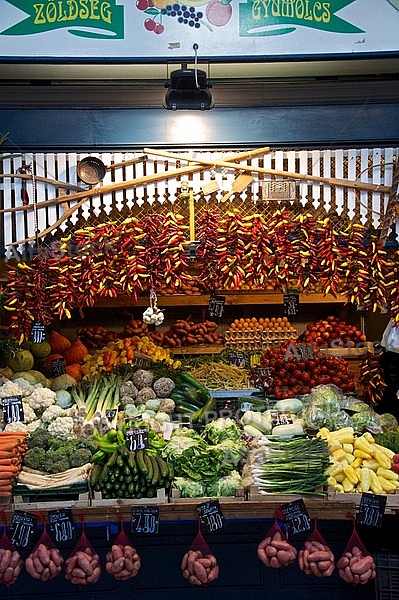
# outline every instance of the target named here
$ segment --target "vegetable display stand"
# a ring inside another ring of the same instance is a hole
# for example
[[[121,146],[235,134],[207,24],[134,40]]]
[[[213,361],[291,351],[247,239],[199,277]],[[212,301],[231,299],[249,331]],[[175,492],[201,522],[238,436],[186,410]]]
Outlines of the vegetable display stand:
[[[165,488],[158,488],[156,491],[156,496],[152,498],[129,498],[125,499],[121,498],[117,498],[103,499],[101,492],[94,492],[94,495],[91,501],[91,507],[119,506],[144,505],[152,505],[163,504],[168,503],[168,497]]]
[[[279,504],[292,502],[301,498],[317,499],[317,501],[321,504],[327,503],[327,494],[325,497],[321,497],[315,494],[313,495],[293,494],[273,494],[261,493],[257,485],[251,484],[247,489],[247,499],[250,501],[269,501],[273,500]]]
[[[16,510],[33,510],[46,508],[53,509],[71,507],[71,508],[86,507],[90,506],[91,502],[87,486],[87,482],[83,484],[75,484],[67,487],[35,490],[24,485],[16,484],[13,488],[13,508]]]

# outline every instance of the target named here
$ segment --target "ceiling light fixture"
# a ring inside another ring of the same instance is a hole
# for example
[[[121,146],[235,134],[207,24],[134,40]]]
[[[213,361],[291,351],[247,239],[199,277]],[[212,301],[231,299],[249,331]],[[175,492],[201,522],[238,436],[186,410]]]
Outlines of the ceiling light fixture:
[[[198,44],[194,44],[193,49],[195,52],[195,59],[194,68],[190,69],[186,66],[171,72],[169,81],[165,82],[165,87],[168,88],[163,103],[164,108],[171,110],[180,110],[184,109],[195,110],[210,110],[214,105],[212,95],[209,88],[213,86],[208,82],[206,72],[197,68],[197,58]]]

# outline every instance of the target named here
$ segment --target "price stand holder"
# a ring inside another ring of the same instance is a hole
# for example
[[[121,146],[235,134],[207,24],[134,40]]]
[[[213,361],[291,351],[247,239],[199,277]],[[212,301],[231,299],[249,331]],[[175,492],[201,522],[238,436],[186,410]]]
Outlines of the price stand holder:
[[[303,499],[301,498],[289,503],[282,505],[281,509],[285,519],[289,535],[293,535],[311,530],[311,521],[309,516]]]
[[[218,500],[210,500],[200,504],[196,508],[198,513],[200,522],[201,530],[202,533],[211,533],[218,530],[223,528],[224,524],[224,517]]]
[[[209,317],[214,318],[220,318],[223,316],[226,297],[224,296],[220,296],[213,294],[211,294],[208,305],[208,313]]]
[[[147,448],[149,443],[148,436],[148,428],[144,426],[137,426],[126,430],[126,445],[129,451],[134,451],[143,450]]]
[[[362,493],[356,520],[359,525],[363,525],[381,528],[386,505],[387,498],[386,495],[377,495],[369,493]]]
[[[51,361],[51,369],[52,375],[53,377],[57,377],[66,373],[66,366],[64,358],[57,358]]]
[[[61,508],[63,509],[53,510],[48,512],[48,519],[50,527],[50,535],[56,545],[61,547],[69,545],[75,538],[75,529],[73,523],[72,509],[68,508]]]
[[[159,506],[140,506],[132,508],[131,519],[131,531],[132,533],[149,535],[158,534],[159,530]]]
[[[37,321],[32,325],[30,337],[31,341],[35,344],[39,344],[45,341],[46,333],[46,329],[43,323]]]
[[[34,514],[23,511],[15,510],[10,524],[10,541],[16,548],[29,549],[32,547],[33,540],[37,524],[37,518]]]
[[[24,415],[22,397],[20,394],[15,396],[10,396],[2,398],[2,411],[4,423],[6,424],[24,421]]]

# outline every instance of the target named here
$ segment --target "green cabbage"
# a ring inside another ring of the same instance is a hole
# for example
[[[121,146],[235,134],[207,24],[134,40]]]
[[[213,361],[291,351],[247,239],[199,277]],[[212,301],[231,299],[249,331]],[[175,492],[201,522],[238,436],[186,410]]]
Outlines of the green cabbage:
[[[202,481],[196,481],[191,478],[187,477],[183,477],[175,477],[173,481],[173,488],[174,488],[180,491],[180,496],[183,498],[187,498],[204,497],[206,494],[205,486]]]
[[[226,440],[239,440],[242,436],[242,432],[235,421],[230,418],[218,418],[206,425],[202,433],[202,438],[207,442],[213,444],[217,444]]]
[[[328,384],[326,385],[318,385],[311,390],[309,401],[314,406],[319,408],[326,413],[331,415],[338,412],[341,406],[340,403],[342,396],[341,390],[336,386],[332,384]]]
[[[207,485],[206,491],[208,496],[216,497],[227,496],[236,496],[236,490],[241,486],[242,480],[241,476],[238,471],[234,470],[228,475],[219,479],[218,480]]]

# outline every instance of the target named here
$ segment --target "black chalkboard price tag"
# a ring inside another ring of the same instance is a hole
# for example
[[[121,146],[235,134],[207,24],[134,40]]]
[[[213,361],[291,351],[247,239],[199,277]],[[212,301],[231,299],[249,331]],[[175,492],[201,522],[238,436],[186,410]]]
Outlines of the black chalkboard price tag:
[[[66,366],[64,358],[57,358],[51,361],[51,372],[53,377],[56,377],[62,375],[66,373]]]
[[[221,318],[224,312],[225,300],[226,300],[225,296],[221,296],[213,294],[211,294],[208,305],[208,311],[209,317],[214,318]]]
[[[150,535],[159,533],[159,506],[141,506],[132,508],[131,521],[131,531],[134,533]]]
[[[143,426],[141,427],[133,427],[130,429],[126,430],[126,445],[130,452],[131,451],[143,450],[148,448],[148,428]]]
[[[301,498],[290,503],[282,505],[281,509],[287,524],[288,533],[292,535],[311,530],[311,521],[309,516],[303,499]]]
[[[202,533],[210,533],[218,530],[223,528],[224,522],[224,518],[221,509],[220,504],[218,500],[210,500],[200,504],[196,508],[198,513],[200,522],[201,528]]]
[[[234,365],[240,368],[245,368],[248,366],[245,354],[242,352],[237,351],[235,352],[229,352],[228,356],[228,360],[231,365]]]
[[[46,335],[46,329],[43,323],[36,321],[33,325],[31,329],[30,339],[34,344],[38,344],[42,343],[45,339]]]
[[[56,545],[61,547],[68,544],[75,539],[75,529],[73,523],[72,510],[68,508],[64,508],[58,510],[48,511],[48,519],[50,527],[50,534]]]
[[[356,521],[357,520],[357,524],[381,528],[387,499],[386,495],[377,495],[369,493],[362,493],[360,500],[359,508]]]
[[[283,302],[284,316],[289,317],[295,317],[299,312],[299,293],[288,293],[283,295]]]
[[[1,402],[2,406],[3,419],[6,424],[10,423],[21,422],[24,420],[24,415],[22,397],[20,394],[15,396],[10,396],[2,398]]]
[[[14,511],[10,525],[10,535],[11,533],[10,541],[16,548],[29,549],[32,545],[37,523],[37,517],[30,513],[23,511],[16,510]]]

